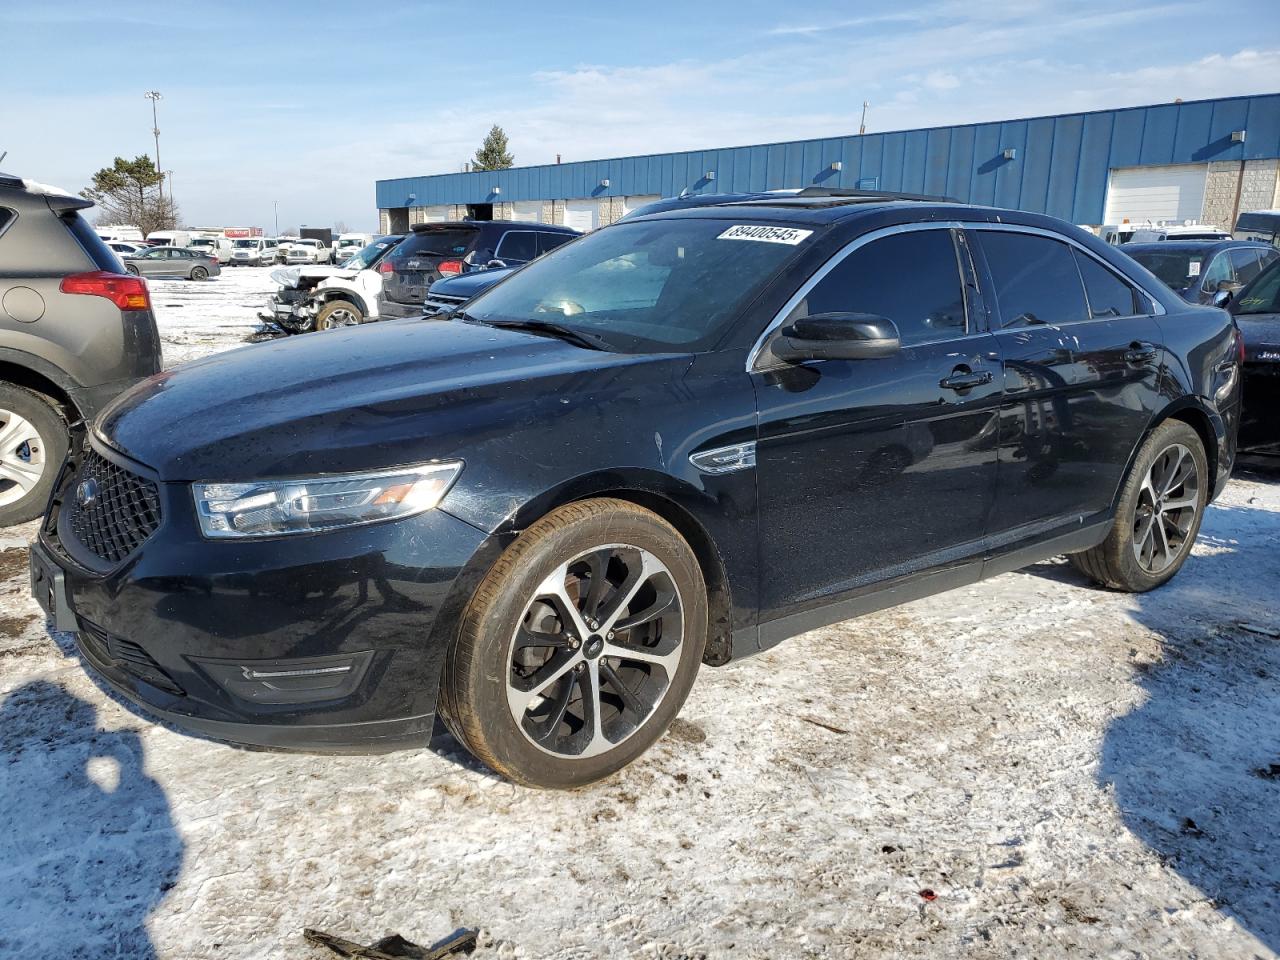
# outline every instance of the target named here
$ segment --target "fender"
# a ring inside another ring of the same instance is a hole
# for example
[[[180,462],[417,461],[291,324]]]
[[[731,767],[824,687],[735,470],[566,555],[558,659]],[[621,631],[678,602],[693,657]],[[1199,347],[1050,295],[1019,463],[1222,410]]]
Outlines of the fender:
[[[1138,442],[1130,453],[1122,478],[1112,497],[1110,515],[1115,516],[1121,491],[1133,468],[1138,452],[1160,424],[1170,419],[1189,419],[1205,441],[1205,452],[1209,467],[1210,476],[1214,478],[1213,492],[1210,501],[1216,498],[1225,484],[1226,476],[1219,476],[1219,463],[1225,457],[1229,458],[1231,454],[1228,448],[1229,430],[1221,414],[1203,397],[1193,394],[1186,394],[1172,401],[1151,419]],[[1204,437],[1203,424],[1207,425],[1211,436]]]
[[[85,406],[84,399],[86,388],[70,377],[66,372],[56,365],[34,354],[10,347],[0,347],[0,364],[7,364],[29,370],[55,386],[74,404],[78,411],[83,412]],[[0,379],[8,379],[1,369]]]
[[[371,314],[366,300],[359,292],[347,287],[332,286],[324,288],[319,287],[305,299],[304,304],[318,307],[333,300],[347,300],[355,304],[367,319]]]

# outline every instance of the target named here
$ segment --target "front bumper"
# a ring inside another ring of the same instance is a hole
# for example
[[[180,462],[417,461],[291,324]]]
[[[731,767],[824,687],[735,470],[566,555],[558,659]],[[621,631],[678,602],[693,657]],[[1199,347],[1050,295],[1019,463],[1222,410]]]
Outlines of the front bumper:
[[[174,725],[236,743],[326,752],[377,752],[425,742],[431,735],[442,660],[469,589],[464,572],[488,541],[484,533],[440,510],[401,520],[328,533],[237,542],[205,540],[199,532],[189,485],[159,483],[163,519],[153,536],[115,568],[95,572],[73,559],[84,547],[61,543],[68,525],[58,523],[63,500],[75,486],[75,464],[67,464],[31,556],[33,593],[59,629],[75,631],[84,660],[122,695]],[[96,451],[142,476],[151,472],[96,444]]]

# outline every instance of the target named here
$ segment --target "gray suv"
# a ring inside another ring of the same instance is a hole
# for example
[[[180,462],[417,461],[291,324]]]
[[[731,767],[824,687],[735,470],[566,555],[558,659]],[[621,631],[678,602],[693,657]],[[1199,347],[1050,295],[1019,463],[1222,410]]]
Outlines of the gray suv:
[[[43,511],[58,470],[69,448],[71,427],[91,418],[109,401],[126,388],[161,369],[160,342],[146,281],[130,274],[79,213],[93,203],[0,172],[0,526],[32,519]]]

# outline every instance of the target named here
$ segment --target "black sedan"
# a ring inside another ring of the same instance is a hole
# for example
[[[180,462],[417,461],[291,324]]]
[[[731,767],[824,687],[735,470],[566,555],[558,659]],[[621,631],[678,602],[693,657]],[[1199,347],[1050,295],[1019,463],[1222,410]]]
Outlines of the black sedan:
[[[1151,590],[1171,579],[1189,555],[1206,505],[1223,487],[1233,462],[1239,387],[1239,334],[1226,312],[1188,305],[1121,253],[1074,226],[1032,214],[916,199],[790,196],[657,214],[614,225],[562,246],[473,299],[448,322],[413,318],[244,348],[153,377],[106,409],[63,470],[32,554],[32,589],[59,629],[75,630],[86,662],[145,709],[220,739],[294,748],[371,751],[424,742],[437,714],[475,755],[520,784],[572,788],[606,776],[642,755],[675,718],[702,663],[715,666],[767,649],[795,634],[1065,553],[1093,579],[1125,591]]]
[[[1231,301],[1230,309],[1236,320],[1244,341],[1244,396],[1240,434],[1240,448],[1260,452],[1280,453],[1280,260],[1277,260]]]
[[[1125,244],[1122,250],[1163,281],[1185,299],[1192,303],[1221,305],[1253,279],[1266,267],[1280,258],[1280,252],[1268,244],[1250,241],[1214,240],[1170,240],[1157,242]]]

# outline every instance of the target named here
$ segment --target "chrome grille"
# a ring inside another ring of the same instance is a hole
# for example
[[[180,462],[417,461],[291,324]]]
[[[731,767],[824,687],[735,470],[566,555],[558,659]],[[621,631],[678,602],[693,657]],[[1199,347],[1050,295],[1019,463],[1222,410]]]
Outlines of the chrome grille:
[[[118,563],[133,554],[157,529],[161,520],[161,508],[157,484],[114,463],[90,449],[75,476],[64,502],[69,527],[76,540],[97,557],[107,562]]]

